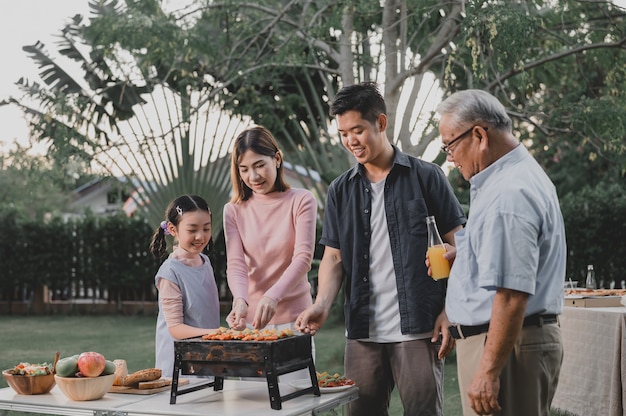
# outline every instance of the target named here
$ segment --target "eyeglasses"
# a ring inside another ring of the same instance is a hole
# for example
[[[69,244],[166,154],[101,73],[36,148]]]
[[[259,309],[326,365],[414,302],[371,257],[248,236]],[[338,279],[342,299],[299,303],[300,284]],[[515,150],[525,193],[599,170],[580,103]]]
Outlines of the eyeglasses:
[[[449,155],[452,155],[450,148],[454,143],[460,140],[466,136],[471,132],[472,132],[475,127],[477,127],[478,126],[474,125],[466,131],[459,135],[448,143],[449,144],[443,145],[441,147],[441,151]],[[488,129],[487,127],[483,127],[483,128],[486,132]]]

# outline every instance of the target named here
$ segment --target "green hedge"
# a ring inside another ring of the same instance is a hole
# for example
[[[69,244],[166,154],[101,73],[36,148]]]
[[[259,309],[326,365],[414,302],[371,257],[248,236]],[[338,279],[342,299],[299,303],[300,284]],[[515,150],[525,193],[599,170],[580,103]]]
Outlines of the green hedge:
[[[83,297],[118,302],[129,300],[154,301],[156,297],[153,280],[160,263],[149,254],[149,244],[154,228],[141,218],[128,218],[122,215],[100,217],[91,215],[67,221],[55,218],[45,223],[18,221],[15,213],[4,211],[0,213],[0,228],[5,238],[0,240],[0,301],[27,301],[34,288],[46,284],[56,300],[69,300]],[[626,245],[623,237],[626,233],[626,186],[602,184],[594,188],[585,188],[574,194],[569,194],[560,200],[565,223],[568,248],[567,277],[584,284],[586,266],[593,263],[598,281],[603,280],[606,287],[613,279],[619,288],[621,280],[626,279]],[[217,282],[224,300],[230,299],[225,280],[225,250],[222,235],[216,237],[215,248],[211,256]],[[315,288],[316,266],[309,275]]]
[[[65,221],[55,218],[46,223],[16,221],[12,214],[0,215],[0,228],[7,237],[0,241],[4,255],[0,257],[0,269],[3,274],[0,285],[0,301],[18,301],[28,299],[34,287],[47,284],[55,300],[77,299],[82,297],[112,301],[133,300],[155,300],[153,280],[159,264],[149,253],[149,243],[153,230],[145,221],[120,215],[99,217],[88,215],[84,218]]]
[[[586,269],[588,264],[593,264],[597,282],[603,281],[606,288],[612,280],[616,282],[616,287],[620,287],[620,282],[626,278],[626,246],[625,242],[626,228],[626,186],[618,184],[600,184],[594,188],[585,187],[578,192],[569,194],[561,199],[561,206],[565,222],[568,250],[567,277],[579,282],[579,286],[584,286]]]

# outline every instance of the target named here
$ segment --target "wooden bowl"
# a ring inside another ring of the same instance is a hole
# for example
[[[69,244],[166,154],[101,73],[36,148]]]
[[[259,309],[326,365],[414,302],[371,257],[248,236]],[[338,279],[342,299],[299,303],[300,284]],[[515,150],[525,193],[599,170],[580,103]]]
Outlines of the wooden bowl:
[[[61,391],[70,399],[76,401],[83,401],[96,400],[101,398],[109,391],[113,384],[115,378],[115,374],[111,374],[107,375],[102,375],[98,377],[62,377],[55,375],[56,383]]]
[[[54,387],[55,383],[54,374],[42,375],[15,375],[10,372],[10,370],[4,370],[2,373],[3,377],[11,388],[17,393],[23,395],[31,395],[46,394]]]

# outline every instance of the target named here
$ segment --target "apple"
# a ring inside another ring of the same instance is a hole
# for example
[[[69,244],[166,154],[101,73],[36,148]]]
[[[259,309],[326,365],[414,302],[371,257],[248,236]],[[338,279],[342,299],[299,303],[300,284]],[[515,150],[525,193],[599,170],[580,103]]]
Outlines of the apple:
[[[104,369],[106,365],[106,361],[105,357],[101,354],[96,352],[84,352],[79,355],[77,364],[80,372],[83,376],[88,377],[96,377],[100,376]]]

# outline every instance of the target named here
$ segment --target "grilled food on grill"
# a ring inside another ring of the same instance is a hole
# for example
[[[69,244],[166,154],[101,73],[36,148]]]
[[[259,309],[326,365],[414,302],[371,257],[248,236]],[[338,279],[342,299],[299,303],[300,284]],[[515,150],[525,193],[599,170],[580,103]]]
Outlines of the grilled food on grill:
[[[284,338],[294,336],[294,332],[288,329],[286,330],[267,329],[259,330],[245,329],[240,331],[222,327],[217,330],[201,337],[204,340],[230,340],[253,341],[270,341]]]

